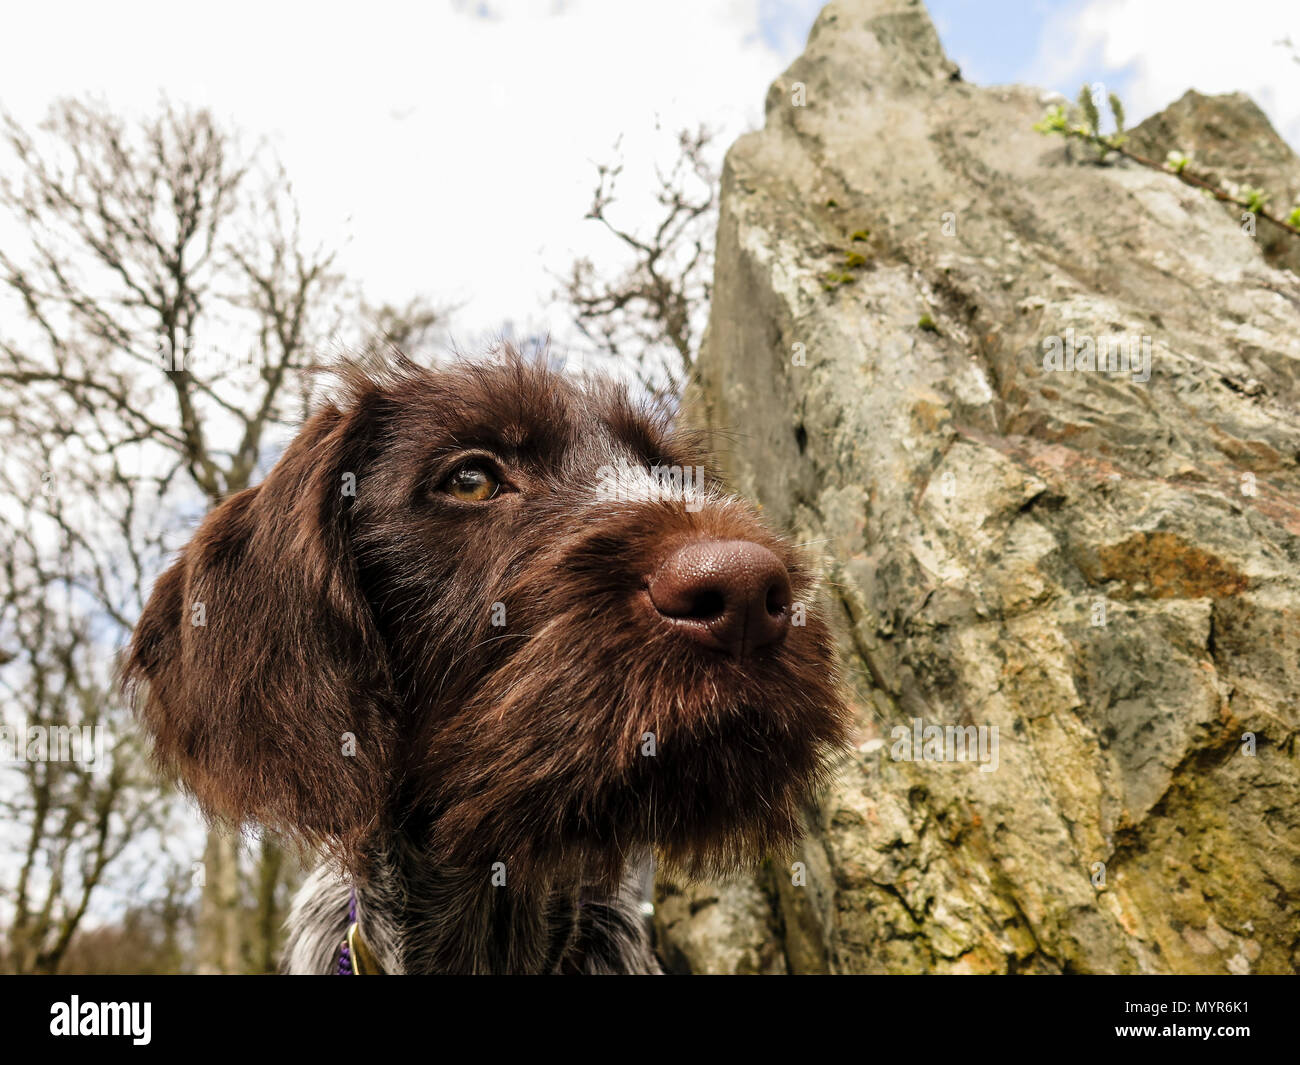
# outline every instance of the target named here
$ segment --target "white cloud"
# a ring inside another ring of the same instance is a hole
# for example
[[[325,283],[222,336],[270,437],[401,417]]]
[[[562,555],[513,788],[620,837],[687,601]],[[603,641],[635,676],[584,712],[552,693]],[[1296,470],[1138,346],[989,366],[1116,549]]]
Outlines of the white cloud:
[[[620,136],[628,167],[622,184],[628,206],[645,211],[652,161],[670,162],[676,128],[705,121],[723,127],[722,149],[748,124],[759,124],[766,87],[785,65],[758,34],[758,0],[703,4],[695,0],[663,0],[649,5],[582,0],[548,4],[501,1],[436,5],[379,1],[364,5],[247,3],[195,6],[170,3],[20,5],[7,13],[0,102],[26,120],[38,119],[55,96],[97,92],[117,109],[148,110],[164,90],[177,101],[207,105],[230,123],[274,143],[295,182],[309,224],[330,242],[346,244],[344,263],[374,297],[403,302],[413,292],[466,302],[459,322],[466,331],[497,328],[504,318],[564,330],[565,315],[544,305],[555,285],[547,271],[563,273],[576,253],[606,262],[614,245],[582,217],[589,205],[596,160],[607,160]]]
[[[1081,82],[1111,79],[1122,85],[1126,111],[1134,122],[1163,108],[1192,87],[1208,95],[1242,90],[1252,97],[1268,115],[1275,127],[1294,146],[1300,146],[1300,64],[1294,59],[1300,46],[1300,7],[1295,0],[1257,0],[1232,11],[1187,0],[1086,0],[1049,22],[1033,79],[1067,93],[1072,98]],[[1276,43],[1289,37],[1294,44],[1293,50]]]

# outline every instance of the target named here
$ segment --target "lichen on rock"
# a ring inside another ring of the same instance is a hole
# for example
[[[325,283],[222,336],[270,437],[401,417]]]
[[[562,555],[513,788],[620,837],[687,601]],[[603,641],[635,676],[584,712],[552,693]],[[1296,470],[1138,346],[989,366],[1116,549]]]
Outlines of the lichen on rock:
[[[724,432],[731,481],[823,560],[825,608],[838,626],[844,673],[858,711],[858,736],[813,810],[802,851],[725,887],[661,888],[658,933],[667,956],[689,971],[1282,973],[1300,967],[1300,328],[1300,283],[1290,249],[1244,232],[1233,212],[1166,175],[1126,163],[1086,164],[1031,129],[1043,109],[1036,89],[967,85],[944,55],[924,6],[908,0],[845,0],[822,11],[802,56],[770,88],[765,129],[742,137],[727,154],[710,322],[688,411],[701,426]],[[1132,130],[1133,144],[1196,149],[1198,164],[1228,179],[1248,181],[1252,144],[1275,187],[1300,191],[1300,162],[1245,96],[1193,96]],[[895,731],[918,721],[941,728],[997,727],[998,766],[891,757]],[[1070,370],[1044,368],[1051,345],[1136,337],[1149,353],[1149,379],[1079,359]],[[856,248],[851,284],[823,284]]]

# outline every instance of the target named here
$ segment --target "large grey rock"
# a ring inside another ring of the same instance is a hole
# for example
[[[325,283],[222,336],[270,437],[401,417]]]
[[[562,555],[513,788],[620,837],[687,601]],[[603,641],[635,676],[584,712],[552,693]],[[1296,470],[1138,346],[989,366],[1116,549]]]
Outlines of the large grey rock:
[[[812,816],[797,885],[784,865],[722,888],[663,889],[659,935],[679,965],[700,971],[977,972],[1292,972],[1300,963],[1300,473],[1300,285],[1274,235],[1247,236],[1234,212],[1166,175],[1129,164],[1098,166],[1030,128],[1044,110],[1036,89],[971,87],[945,58],[923,5],[905,0],[845,0],[821,13],[805,52],[769,90],[765,129],[739,139],[726,158],[712,313],[691,410],[719,439],[733,482],[825,561],[826,596],[859,712],[857,744]],[[1300,190],[1300,164],[1247,99],[1239,96],[1185,100],[1135,134],[1147,148],[1164,132],[1197,137],[1198,160],[1228,179],[1251,182],[1239,144],[1267,143],[1274,182]],[[893,728],[928,724],[998,727],[999,765],[893,760]],[[1044,340],[1130,334],[1150,337],[1150,376],[1044,370]],[[1209,121],[1231,135],[1196,134]]]

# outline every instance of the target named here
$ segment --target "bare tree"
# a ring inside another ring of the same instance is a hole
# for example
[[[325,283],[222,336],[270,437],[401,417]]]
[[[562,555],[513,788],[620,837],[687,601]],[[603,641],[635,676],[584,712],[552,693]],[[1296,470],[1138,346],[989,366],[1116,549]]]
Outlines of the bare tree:
[[[410,356],[429,354],[436,341],[444,339],[442,335],[448,321],[457,308],[450,304],[434,304],[426,298],[416,297],[399,306],[386,303],[375,306],[363,305],[362,314],[367,324],[369,334],[364,346],[372,349],[395,348]]]
[[[189,883],[183,875],[177,875],[163,884],[156,897],[129,905],[118,921],[101,925],[78,934],[65,954],[62,967],[65,972],[80,974],[116,974],[121,973],[169,975],[188,971],[192,960],[192,907],[189,897]]]
[[[71,663],[62,684],[81,691],[85,662],[125,639],[167,551],[183,540],[186,524],[220,499],[247,486],[280,442],[275,433],[300,418],[310,400],[312,373],[330,336],[359,321],[359,299],[336,270],[333,254],[306,241],[289,179],[262,149],[247,151],[206,112],[164,105],[155,117],[129,123],[96,102],[62,101],[34,133],[5,116],[2,135],[16,165],[0,185],[0,209],[20,237],[0,249],[0,291],[23,313],[11,334],[0,336],[0,428],[15,445],[0,463],[10,474],[2,504],[14,515],[41,513],[58,535],[40,535],[14,517],[10,531],[29,538],[28,576],[76,588],[62,638],[71,652],[39,651],[42,661]],[[200,971],[265,970],[274,954],[288,863],[272,840],[262,841],[257,875],[241,881],[238,840],[214,828],[208,835],[198,933]],[[38,818],[39,806],[90,801],[76,790],[43,800],[32,789],[24,821],[42,839],[61,830],[59,817]],[[110,801],[114,853],[134,822],[125,782]],[[58,485],[58,513],[18,489],[24,469]],[[47,686],[27,689],[31,719],[60,716],[67,708]],[[49,573],[38,564],[59,552],[59,538],[78,547],[76,573]],[[15,666],[29,670],[38,652],[27,629],[14,628]],[[15,619],[30,611],[34,593],[11,604]],[[66,947],[76,922],[58,935]]]
[[[597,166],[597,185],[587,218],[598,222],[630,252],[630,264],[612,280],[606,280],[587,257],[576,261],[561,293],[574,310],[577,327],[600,354],[631,363],[641,384],[654,396],[678,398],[692,377],[710,294],[717,213],[718,174],[708,159],[715,135],[705,127],[678,134],[680,153],[670,171],[656,170],[659,221],[646,233],[614,223],[611,216],[623,163],[602,163]]]
[[[0,636],[6,647],[6,668],[0,671],[0,689],[5,690],[4,787],[0,789],[0,811],[12,852],[21,856],[16,879],[7,892],[12,915],[4,948],[6,967],[18,972],[56,972],[87,911],[92,897],[125,847],[161,823],[163,799],[134,733],[120,729],[125,716],[114,681],[111,655],[104,655],[92,630],[97,621],[112,628],[111,613],[86,611],[87,589],[102,585],[105,575],[95,571],[84,545],[72,529],[59,493],[47,478],[35,493],[27,484],[26,509],[12,506],[24,494],[18,486],[6,484],[6,513],[0,515],[0,537],[9,547],[0,570]]]

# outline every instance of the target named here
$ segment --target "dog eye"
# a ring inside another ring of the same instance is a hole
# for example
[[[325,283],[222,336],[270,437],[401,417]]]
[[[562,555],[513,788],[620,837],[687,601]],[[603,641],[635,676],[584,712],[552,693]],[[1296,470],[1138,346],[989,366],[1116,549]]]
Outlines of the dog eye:
[[[454,471],[443,484],[443,490],[457,499],[476,502],[490,500],[500,493],[501,482],[493,472],[482,464],[472,463],[463,465]]]

